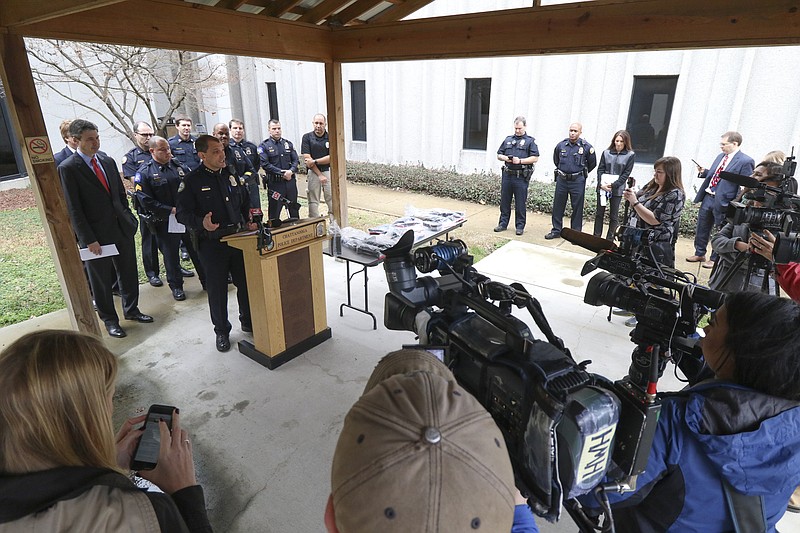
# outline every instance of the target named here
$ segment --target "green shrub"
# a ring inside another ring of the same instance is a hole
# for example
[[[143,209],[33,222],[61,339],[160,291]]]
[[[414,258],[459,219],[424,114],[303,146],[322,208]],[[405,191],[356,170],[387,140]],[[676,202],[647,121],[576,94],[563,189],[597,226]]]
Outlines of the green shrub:
[[[391,165],[363,162],[347,161],[347,179],[352,182],[370,184],[395,189],[401,189],[485,205],[499,205],[501,176],[492,172],[482,172],[467,174],[461,174],[452,169],[428,169],[421,165]],[[551,213],[555,188],[555,182],[531,181],[526,205],[529,211],[540,213]],[[687,201],[682,214],[680,229],[681,236],[694,236],[697,218],[697,207]],[[587,189],[584,205],[584,220],[593,221],[595,214],[595,193]],[[567,204],[566,216],[571,216],[571,207]]]

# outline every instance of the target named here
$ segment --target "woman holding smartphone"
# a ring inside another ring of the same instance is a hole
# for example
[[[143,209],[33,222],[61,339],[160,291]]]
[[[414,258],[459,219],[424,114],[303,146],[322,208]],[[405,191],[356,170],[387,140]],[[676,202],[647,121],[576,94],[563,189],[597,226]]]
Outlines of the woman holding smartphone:
[[[129,419],[115,436],[112,427],[113,398],[118,360],[97,338],[69,331],[44,330],[23,336],[0,353],[0,492],[0,531],[10,530],[60,532],[79,531],[211,532],[202,491],[196,480],[191,445],[187,432],[180,427],[180,417],[177,408],[172,415],[172,432],[163,421],[159,422],[160,446],[157,464],[154,469],[139,474],[160,488],[164,493],[142,492],[127,476],[135,446],[143,431],[134,428],[144,421],[145,415]]]
[[[681,161],[674,157],[668,156],[658,159],[654,164],[654,178],[637,193],[629,188],[624,191],[623,196],[630,204],[637,228],[650,229],[654,232],[653,240],[649,247],[656,262],[674,269],[674,239],[685,201],[681,175]]]
[[[619,209],[627,178],[631,175],[635,161],[635,153],[632,149],[630,134],[625,130],[620,130],[615,133],[609,146],[602,154],[597,169],[597,199],[594,232],[595,237],[602,235],[605,212],[608,207],[609,213],[609,225],[606,239],[613,241],[616,229],[619,225]]]

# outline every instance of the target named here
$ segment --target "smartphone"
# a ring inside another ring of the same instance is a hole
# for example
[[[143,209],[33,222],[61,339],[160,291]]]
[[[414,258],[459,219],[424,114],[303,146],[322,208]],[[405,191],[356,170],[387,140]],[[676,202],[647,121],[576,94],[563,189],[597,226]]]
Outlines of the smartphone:
[[[702,168],[702,166],[693,159],[690,160],[695,164],[696,167]]]
[[[160,439],[159,420],[163,419],[171,431],[172,427],[172,418],[175,407],[166,405],[152,404],[149,409],[143,428],[144,432],[141,437],[136,447],[131,464],[131,470],[137,471],[154,469],[157,465],[160,447]]]
[[[636,183],[636,181],[634,177],[630,176],[627,180],[627,188],[629,188],[631,189],[635,187]]]

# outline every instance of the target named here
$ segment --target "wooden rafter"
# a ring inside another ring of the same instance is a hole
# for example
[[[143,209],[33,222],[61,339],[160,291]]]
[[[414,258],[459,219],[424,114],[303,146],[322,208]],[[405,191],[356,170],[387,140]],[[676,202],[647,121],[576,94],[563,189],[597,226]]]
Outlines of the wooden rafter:
[[[3,0],[0,4],[0,26],[15,26],[29,24],[56,18],[74,13],[78,13],[104,6],[125,1],[123,0],[49,0],[45,2],[40,2],[29,0]]]
[[[331,23],[335,20],[337,25],[345,26],[353,22],[358,17],[372,9],[385,0],[357,0],[351,5],[337,13],[329,19],[329,23]]]
[[[215,6],[215,7],[224,9],[237,10],[243,5],[250,2],[247,0],[219,0]]]
[[[330,30],[326,27],[320,27],[246,13],[172,0],[135,0],[136,10],[125,4],[117,4],[95,9],[92,13],[93,25],[87,26],[80,15],[70,15],[9,30],[26,36],[188,50],[271,58],[319,61],[331,59]],[[152,16],[156,11],[163,23],[155,21]],[[183,21],[178,28],[172,23],[177,20]]]
[[[800,44],[800,0],[762,0],[757,3],[746,0],[669,0],[627,0],[555,5],[376,24],[371,19],[368,24],[333,29],[334,59],[341,62],[481,57],[666,49],[679,49]],[[515,38],[497,38],[507,32],[511,21],[514,27],[526,29]]]
[[[417,11],[426,5],[431,3],[434,0],[407,0],[390,7],[374,16],[369,19],[368,23],[396,22]]]
[[[298,19],[298,22],[304,22],[314,24],[318,24],[340,9],[351,0],[324,0],[313,7],[305,14]]]
[[[270,2],[260,14],[263,15],[273,17],[279,17],[288,12],[300,3],[302,0],[275,0]]]

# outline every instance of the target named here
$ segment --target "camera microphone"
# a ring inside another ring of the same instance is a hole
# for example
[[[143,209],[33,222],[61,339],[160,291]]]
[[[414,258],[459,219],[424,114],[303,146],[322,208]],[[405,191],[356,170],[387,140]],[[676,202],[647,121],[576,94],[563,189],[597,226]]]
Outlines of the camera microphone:
[[[740,175],[732,172],[720,171],[720,178],[734,183],[737,185],[749,188],[757,188],[760,183],[757,179],[749,176]]]
[[[604,251],[617,249],[617,245],[609,240],[569,228],[562,228],[561,233],[561,237],[571,243],[582,247],[595,253],[599,253]]]

